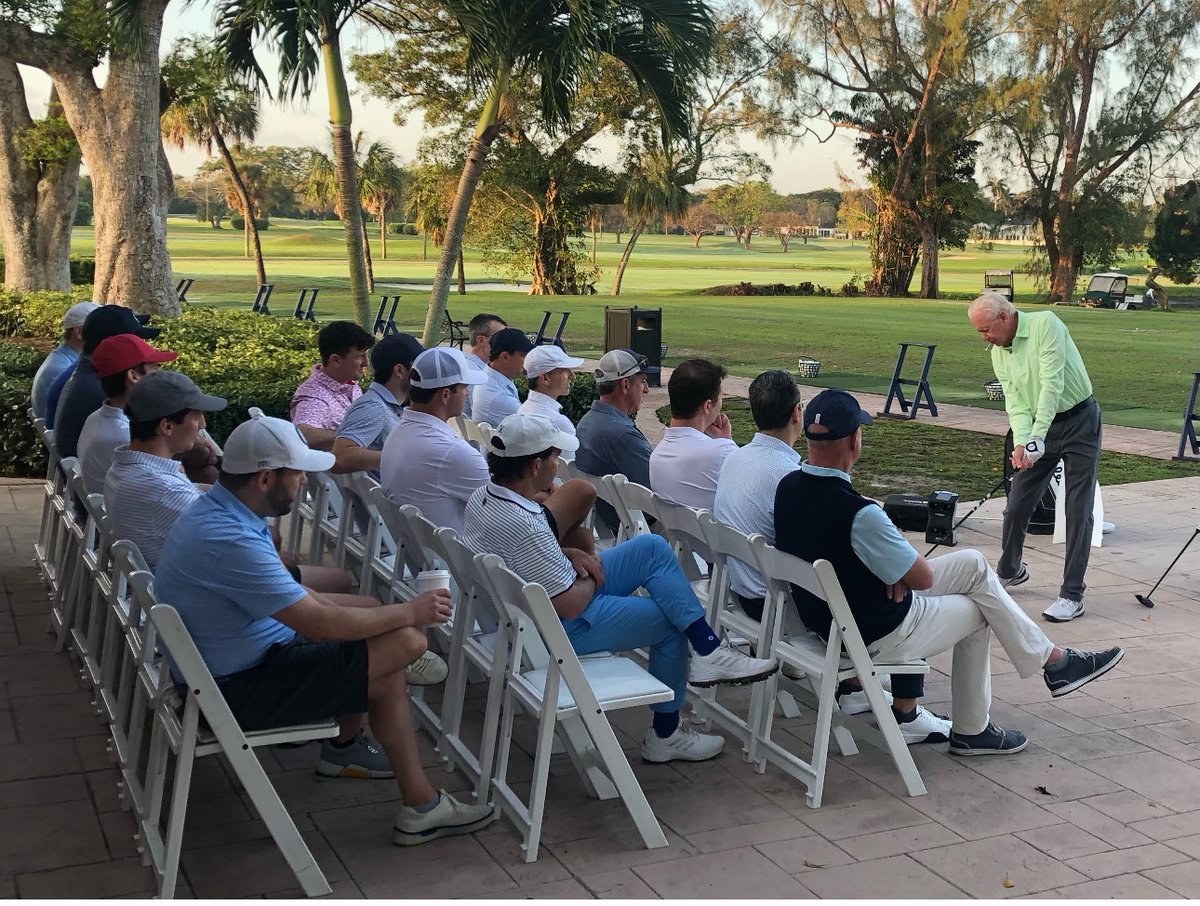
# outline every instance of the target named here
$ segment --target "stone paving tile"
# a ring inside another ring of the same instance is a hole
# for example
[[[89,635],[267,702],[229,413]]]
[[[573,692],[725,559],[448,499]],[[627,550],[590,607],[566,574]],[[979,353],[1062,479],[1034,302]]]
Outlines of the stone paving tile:
[[[754,848],[788,873],[794,875],[816,869],[848,864],[854,861],[851,856],[835,844],[818,836],[813,836],[756,845]]]
[[[1090,770],[1175,811],[1187,811],[1200,809],[1200,769],[1159,753],[1118,756],[1091,761],[1088,766]]]
[[[805,819],[805,823],[822,836],[833,841],[877,831],[896,830],[927,822],[927,818],[911,806],[899,800],[872,800],[862,803],[834,809],[824,808],[812,811]]]
[[[963,759],[969,768],[977,771],[999,785],[1031,801],[1041,804],[1049,797],[1061,800],[1080,799],[1122,790],[1119,785],[1067,759],[1031,744],[1019,758],[981,758]]]
[[[1063,886],[1087,880],[1086,876],[1042,853],[1028,843],[1012,835],[1002,835],[972,842],[950,845],[913,854],[912,858],[942,877],[950,879],[969,896],[988,898],[1010,898]],[[1003,885],[1006,878],[1012,882],[1011,888]]]
[[[839,840],[837,845],[859,861],[864,861],[911,853],[963,841],[960,837],[941,825],[934,823],[904,828],[902,833],[887,831],[864,834]]]
[[[901,899],[961,899],[963,892],[907,855],[808,872],[801,877],[802,882],[819,897],[825,899],[866,898],[882,900]]]
[[[1099,881],[1092,881],[1047,892],[1048,897],[1058,899],[1086,899],[1090,900],[1109,899],[1138,899],[1142,900],[1179,898],[1179,895],[1144,876],[1137,874],[1127,874]]]
[[[20,897],[76,900],[81,899],[108,898],[125,895],[153,896],[157,890],[152,872],[136,858],[126,858],[118,861],[108,861],[17,875],[16,884]]]
[[[661,897],[673,899],[702,898],[732,898],[745,899],[768,898],[811,898],[812,894],[802,883],[785,872],[764,855],[750,847],[718,853],[702,855],[676,861],[636,867],[634,871]]]
[[[182,870],[197,897],[222,898],[290,890],[300,894],[292,873],[272,839],[243,841],[183,852],[181,862]],[[344,866],[322,836],[314,831],[301,835],[328,881],[332,882],[349,878]]]
[[[1058,823],[1054,816],[1042,808],[990,781],[974,771],[962,770],[939,776],[937,786],[930,788],[928,796],[912,799],[910,804],[931,819],[940,823],[967,840],[1012,833]]]
[[[1093,879],[1100,879],[1188,861],[1189,857],[1175,849],[1160,843],[1153,843],[1142,846],[1123,849],[1096,855],[1084,856],[1066,860],[1067,865]]]
[[[810,836],[814,833],[807,824],[791,817],[772,821],[768,821],[687,835],[687,842],[700,852],[714,852],[746,846]]]
[[[1200,861],[1195,860],[1181,864],[1148,870],[1143,873],[1146,877],[1184,897],[1192,899],[1200,898]]]
[[[1148,819],[1132,824],[1132,828],[1157,841],[1163,841],[1191,835],[1200,830],[1200,811],[1196,811]]]
[[[1039,747],[1069,762],[1085,762],[1093,759],[1121,755],[1125,755],[1150,751],[1147,747],[1133,738],[1126,737],[1111,731],[1045,738],[1038,740]]]
[[[107,859],[108,855],[96,814],[75,801],[0,809],[0,865],[9,873],[15,874],[97,862]]]
[[[1184,853],[1194,859],[1200,859],[1200,834],[1181,837],[1168,840],[1167,843],[1172,848]]]
[[[23,780],[0,783],[0,809],[39,805],[89,799],[89,790],[81,775],[72,774],[61,777],[52,777]]]
[[[641,879],[628,868],[581,876],[580,881],[595,898],[612,899],[654,899],[658,895]]]
[[[1044,854],[1059,860],[1064,860],[1111,851],[1115,848],[1103,840],[1072,824],[1063,823],[1027,831],[1018,832],[1014,835],[1032,845]]]

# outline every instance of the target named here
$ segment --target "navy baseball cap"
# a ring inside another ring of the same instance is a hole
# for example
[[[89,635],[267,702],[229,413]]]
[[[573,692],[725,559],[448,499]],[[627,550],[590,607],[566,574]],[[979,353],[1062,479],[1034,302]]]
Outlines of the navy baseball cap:
[[[861,425],[869,425],[873,423],[873,418],[861,408],[856,398],[844,390],[836,388],[822,390],[805,406],[803,423],[805,437],[814,440],[836,440],[851,436]],[[819,426],[825,430],[809,431],[814,426]]]
[[[410,369],[416,357],[425,349],[412,334],[399,332],[385,337],[374,345],[370,353],[370,358],[373,369],[378,373],[385,373],[390,376],[398,364]]]
[[[507,327],[492,335],[490,342],[490,356],[494,358],[504,353],[527,353],[535,347],[529,339],[525,332],[517,328]]]
[[[137,316],[128,307],[112,304],[106,304],[98,307],[87,315],[82,326],[82,334],[86,353],[90,354],[101,341],[109,337],[121,334],[132,334],[146,340],[154,339],[161,333],[160,329],[144,326],[150,316]]]

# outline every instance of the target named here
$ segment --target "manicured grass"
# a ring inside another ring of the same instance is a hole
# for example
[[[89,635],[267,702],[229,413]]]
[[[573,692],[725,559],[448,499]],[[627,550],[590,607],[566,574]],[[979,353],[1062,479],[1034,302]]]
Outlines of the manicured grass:
[[[756,237],[749,252],[728,237],[705,237],[697,251],[688,237],[645,236],[636,248],[620,298],[605,294],[622,247],[609,233],[598,246],[599,295],[588,297],[532,297],[520,292],[474,291],[450,297],[450,311],[461,320],[481,311],[496,311],[516,326],[535,330],[546,307],[573,312],[564,337],[571,352],[595,357],[602,352],[605,305],[662,308],[668,365],[699,355],[721,361],[735,374],[751,376],[770,366],[793,369],[800,354],[822,360],[821,376],[808,383],[886,393],[900,340],[938,344],[930,377],[935,400],[990,407],[982,386],[993,377],[986,352],[966,321],[964,301],[797,297],[720,297],[699,295],[703,288],[746,280],[754,283],[815,281],[838,289],[854,273],[868,270],[865,243],[820,239],[793,245],[786,255],[771,237]],[[1165,313],[1059,308],[1087,363],[1107,423],[1178,431],[1193,370],[1200,368],[1200,326],[1196,309]],[[278,220],[262,235],[269,279],[277,284],[271,308],[278,315],[289,315],[301,286],[320,287],[317,311],[321,318],[347,317],[350,312],[341,224]],[[189,297],[192,303],[248,307],[256,288],[252,262],[243,258],[241,234],[231,229],[217,231],[187,218],[170,218],[169,235],[176,274],[197,279]],[[968,300],[979,291],[984,268],[1020,268],[1026,249],[1006,244],[986,253],[972,244],[966,251],[945,253],[941,262],[944,291]],[[375,271],[379,282],[430,282],[439,251],[431,246],[422,262],[420,237],[388,237],[389,259],[382,260],[374,237]],[[429,298],[425,292],[405,292],[396,316],[399,327],[419,334]],[[497,279],[481,269],[476,251],[467,249],[467,279],[483,282]],[[76,252],[91,253],[91,230],[75,230]],[[1029,280],[1017,274],[1018,302],[1034,300]],[[380,284],[377,295],[395,290]]]
[[[960,507],[977,501],[999,481],[1002,475],[1003,438],[941,427],[926,423],[877,419],[873,425],[864,428],[863,455],[853,472],[855,485],[862,493],[880,500],[892,493],[926,494],[934,490],[948,490],[960,494]],[[1198,474],[1194,464],[1173,462],[1106,451],[1102,453],[1099,477],[1102,486],[1192,476]],[[756,431],[745,398],[726,399],[724,408],[730,419],[735,441],[745,445]],[[657,413],[665,425],[669,420],[669,408],[663,407]],[[805,445],[802,439],[796,448],[806,457]],[[995,496],[1004,497],[1003,488]]]

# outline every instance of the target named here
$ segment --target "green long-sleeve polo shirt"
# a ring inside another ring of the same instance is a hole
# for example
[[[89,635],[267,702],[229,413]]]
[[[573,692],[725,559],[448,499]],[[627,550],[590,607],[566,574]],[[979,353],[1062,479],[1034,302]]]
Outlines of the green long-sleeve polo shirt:
[[[1032,437],[1044,438],[1055,415],[1070,408],[1092,396],[1092,385],[1079,352],[1066,326],[1053,312],[1018,312],[1015,336],[1010,347],[992,346],[991,354],[994,371],[1004,390],[1006,408],[1016,445],[1022,446]]]

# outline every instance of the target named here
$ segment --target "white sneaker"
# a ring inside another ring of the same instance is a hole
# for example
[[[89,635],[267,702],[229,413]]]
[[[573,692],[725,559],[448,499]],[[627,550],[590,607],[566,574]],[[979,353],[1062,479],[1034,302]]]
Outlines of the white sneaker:
[[[394,822],[393,841],[396,845],[409,846],[422,844],[442,837],[472,833],[490,823],[496,816],[495,810],[489,805],[469,805],[460,802],[443,790],[439,790],[440,801],[430,812],[422,813],[408,806],[402,806]]]
[[[700,733],[682,720],[675,732],[667,738],[660,738],[652,727],[647,730],[642,743],[641,754],[645,761],[656,763],[664,763],[676,760],[687,761],[704,761],[716,757],[724,749],[725,737],[718,735]]]
[[[437,685],[445,681],[448,675],[448,665],[438,654],[427,650],[415,661],[406,668],[406,680],[410,685],[423,686]]]
[[[1083,604],[1060,596],[1048,607],[1043,611],[1043,615],[1048,621],[1061,623],[1070,621],[1083,615],[1085,611]]]
[[[775,658],[757,658],[748,656],[730,645],[726,639],[709,655],[702,656],[694,652],[690,660],[688,683],[698,687],[708,687],[721,684],[728,685],[741,685],[757,682],[773,674],[779,668]]]
[[[855,692],[844,694],[838,698],[839,707],[843,714],[850,716],[866,713],[872,709],[864,691],[860,690]],[[883,690],[885,700],[890,707],[893,700],[892,694],[886,690]]]
[[[951,720],[937,715],[918,705],[916,717],[911,721],[898,724],[905,742],[909,745],[921,743],[939,743],[948,741],[952,726]]]

